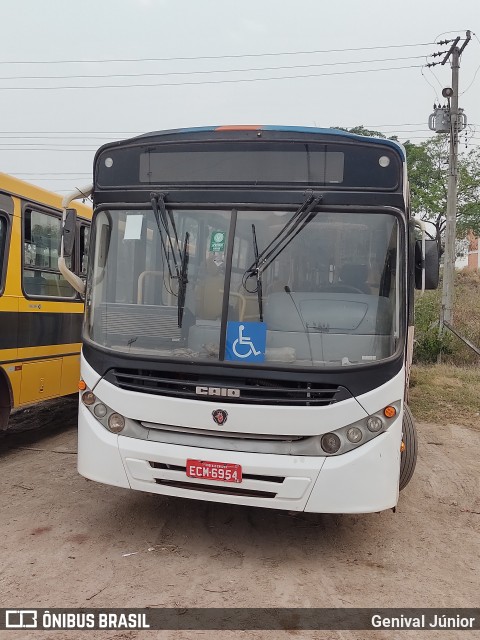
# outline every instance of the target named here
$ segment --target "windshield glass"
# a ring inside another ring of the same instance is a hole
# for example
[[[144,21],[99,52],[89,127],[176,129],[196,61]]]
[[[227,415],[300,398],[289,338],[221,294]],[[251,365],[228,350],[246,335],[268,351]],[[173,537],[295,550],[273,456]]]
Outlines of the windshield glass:
[[[387,358],[395,352],[399,341],[400,275],[398,264],[398,222],[393,215],[374,213],[309,213],[295,226],[295,211],[185,210],[167,208],[167,222],[158,224],[153,210],[122,210],[100,211],[95,218],[94,244],[87,290],[87,336],[97,344],[121,352],[170,359],[209,361],[225,360],[229,363],[276,367],[331,367],[365,364]],[[271,256],[262,262],[262,254]]]

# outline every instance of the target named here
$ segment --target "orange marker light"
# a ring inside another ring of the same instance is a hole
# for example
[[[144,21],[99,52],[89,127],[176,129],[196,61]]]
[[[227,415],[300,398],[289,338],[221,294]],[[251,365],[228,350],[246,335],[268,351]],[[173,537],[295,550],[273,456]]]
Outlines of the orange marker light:
[[[384,409],[384,415],[388,418],[393,418],[396,414],[396,408],[390,405]]]
[[[406,447],[405,443],[402,440],[400,448],[400,452],[403,453],[405,451]]]
[[[86,383],[82,380],[80,380],[78,384],[78,388],[80,391],[84,391],[87,387]]]
[[[220,126],[215,128],[216,131],[230,131],[251,130],[261,130],[262,127],[259,125],[227,125],[225,126]]]

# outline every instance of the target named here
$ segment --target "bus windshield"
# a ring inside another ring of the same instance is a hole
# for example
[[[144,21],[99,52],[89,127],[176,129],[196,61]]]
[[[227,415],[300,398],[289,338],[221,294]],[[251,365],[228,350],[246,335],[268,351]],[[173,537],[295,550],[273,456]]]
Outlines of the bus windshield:
[[[395,353],[399,339],[399,290],[401,282],[399,260],[399,222],[395,216],[385,213],[315,213],[259,273],[250,267],[255,264],[256,250],[262,254],[294,217],[295,211],[257,210],[205,210],[172,208],[168,211],[169,225],[158,225],[152,209],[99,210],[94,223],[94,254],[90,264],[90,289],[87,293],[86,338],[113,351],[171,360],[215,361],[273,367],[330,367],[366,364],[388,358]]]

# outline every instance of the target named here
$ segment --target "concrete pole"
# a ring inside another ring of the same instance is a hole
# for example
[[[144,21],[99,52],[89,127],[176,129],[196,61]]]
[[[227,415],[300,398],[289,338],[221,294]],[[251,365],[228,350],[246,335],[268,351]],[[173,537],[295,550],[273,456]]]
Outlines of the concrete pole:
[[[444,262],[443,271],[443,285],[440,324],[440,334],[444,329],[444,322],[452,323],[454,295],[455,255],[457,200],[458,164],[458,95],[460,50],[456,45],[452,52],[452,86],[453,94],[451,98],[450,113],[450,139],[448,183]]]

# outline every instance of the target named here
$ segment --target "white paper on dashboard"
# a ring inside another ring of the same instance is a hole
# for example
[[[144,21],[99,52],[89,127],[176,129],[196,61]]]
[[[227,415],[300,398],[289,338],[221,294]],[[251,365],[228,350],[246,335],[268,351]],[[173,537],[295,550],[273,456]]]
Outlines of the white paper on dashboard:
[[[127,213],[125,227],[124,240],[137,240],[141,238],[142,225],[143,221],[143,215],[128,215]]]

